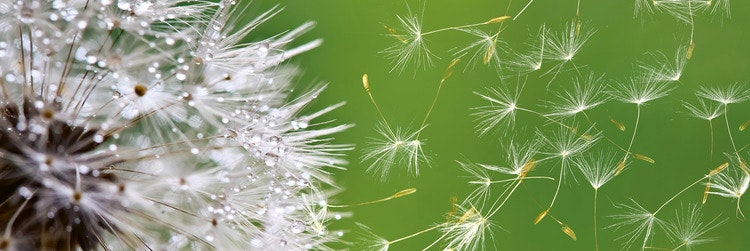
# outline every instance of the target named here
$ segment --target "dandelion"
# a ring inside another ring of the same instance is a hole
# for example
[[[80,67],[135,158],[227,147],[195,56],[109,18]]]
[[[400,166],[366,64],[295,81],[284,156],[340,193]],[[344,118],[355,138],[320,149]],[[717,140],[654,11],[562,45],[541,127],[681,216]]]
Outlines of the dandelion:
[[[713,155],[714,142],[713,129],[713,119],[714,119],[722,115],[723,113],[720,106],[716,104],[707,103],[702,99],[698,99],[698,103],[696,105],[683,101],[683,106],[689,111],[691,116],[708,121],[709,123],[710,139],[711,143],[709,155],[711,159]]]
[[[547,115],[551,117],[571,117],[596,107],[606,102],[609,97],[608,97],[604,91],[606,84],[604,81],[603,76],[596,76],[592,74],[584,80],[574,79],[572,86],[572,90],[566,90],[556,94],[560,101],[553,102],[548,106],[552,109]]]
[[[550,81],[550,83],[555,79],[562,69],[568,62],[572,62],[573,59],[588,41],[596,32],[596,30],[585,27],[581,29],[576,29],[577,25],[575,21],[571,21],[563,30],[558,33],[547,32],[546,42],[546,53],[544,53],[544,57],[554,61],[558,61],[558,63],[547,71],[544,75],[554,73]],[[578,67],[574,65],[575,70],[578,71]],[[581,30],[580,33],[576,31]]]
[[[729,4],[729,0],[714,0],[716,1],[712,1],[709,3],[713,6],[711,10],[711,14],[715,14],[721,12],[724,16],[729,17],[731,16],[730,6]]]
[[[654,78],[640,79],[631,79],[628,82],[615,84],[612,88],[613,90],[611,93],[616,99],[622,102],[634,104],[639,106],[646,103],[669,95],[676,87],[670,83],[658,81],[659,80]]]
[[[404,33],[398,30],[392,28],[390,36],[397,38],[393,45],[385,49],[383,53],[392,61],[393,65],[390,72],[396,72],[400,73],[404,71],[407,66],[412,63],[418,68],[425,69],[432,66],[434,55],[427,46],[422,29],[422,22],[424,11],[418,14],[412,13],[411,7],[407,6],[408,14],[405,16],[397,16],[400,26]]]
[[[599,152],[596,154],[586,154],[581,158],[574,160],[579,169],[589,183],[594,189],[594,208],[593,213],[595,245],[597,251],[598,249],[598,239],[597,216],[597,202],[598,190],[605,184],[614,178],[619,168],[618,163],[618,159],[611,153]]]
[[[595,154],[587,153],[582,156],[584,157],[576,158],[574,161],[585,178],[595,190],[597,190],[612,179],[614,178],[618,163],[618,159],[611,153],[603,152],[599,152]]]
[[[689,0],[653,0],[653,8],[658,11],[666,13],[683,22],[688,23],[693,23],[693,17],[699,13],[709,10],[712,1],[708,0],[703,1]]]
[[[648,238],[654,234],[654,227],[663,227],[663,220],[656,218],[655,214],[650,212],[633,199],[631,199],[632,204],[616,204],[615,206],[619,209],[626,211],[621,214],[613,215],[609,217],[618,222],[608,227],[617,230],[624,228],[633,228],[623,235],[618,237],[616,240],[623,241],[623,245],[625,249],[628,249],[634,245],[643,234],[644,238],[644,242],[641,249],[645,249]]]
[[[622,163],[616,174],[619,174],[632,153],[631,150],[636,138],[640,121],[642,105],[653,100],[667,96],[675,87],[668,82],[658,81],[660,80],[652,78],[642,79],[632,79],[632,77],[628,83],[618,84],[613,87],[614,91],[611,93],[615,99],[619,100],[622,102],[634,104],[636,105],[636,117],[632,135],[627,148],[625,150],[624,148],[625,154],[621,162]],[[632,154],[637,158],[653,163],[653,160],[640,154]]]
[[[718,195],[727,198],[736,200],[736,215],[740,220],[745,218],[740,206],[740,202],[742,197],[750,185],[750,175],[739,171],[736,169],[730,169],[728,170],[717,174],[712,178],[711,182],[707,184],[710,189],[708,194]]]
[[[500,54],[504,44],[502,41],[498,41],[499,33],[490,34],[481,30],[473,29],[462,30],[478,39],[469,45],[455,50],[454,57],[460,58],[469,57],[469,64],[465,67],[474,67],[479,62],[485,65],[490,65],[495,67],[499,72],[501,64]]]
[[[674,59],[670,59],[667,55],[659,51],[647,54],[651,57],[651,60],[643,61],[639,61],[638,68],[643,71],[641,75],[644,82],[670,82],[679,81],[687,64],[688,56],[687,56],[689,49],[684,47],[679,47],[674,54]]]
[[[532,177],[528,175],[534,168],[538,164],[534,157],[538,152],[540,145],[537,141],[532,141],[521,144],[511,141],[505,148],[503,152],[507,154],[508,158],[505,163],[509,166],[498,166],[486,164],[479,164],[458,162],[461,166],[474,180],[468,182],[479,186],[465,199],[474,203],[471,203],[483,207],[490,194],[490,185],[495,184],[512,183],[507,187],[512,187],[514,183],[519,183],[525,179],[546,179],[555,180],[544,176],[536,176]],[[517,176],[516,177],[502,180],[493,180],[491,177],[494,173]],[[500,194],[500,197],[508,197],[513,193],[514,189],[509,189]],[[503,203],[498,204],[496,201],[495,208],[502,207]]]
[[[361,223],[356,223],[358,227],[362,229],[364,232],[360,234],[359,242],[358,240],[357,245],[357,250],[380,251],[386,251],[389,249],[391,242],[384,238],[379,236],[372,231],[372,229]]]
[[[541,131],[537,131],[537,135],[546,146],[547,152],[543,152],[549,155],[549,158],[558,158],[566,162],[571,160],[570,158],[577,156],[585,152],[598,142],[601,137],[600,132],[593,132],[593,128],[589,128],[586,130],[581,132],[563,127],[556,131],[552,132],[549,136]]]
[[[372,164],[367,168],[367,172],[372,172],[384,180],[389,174],[393,166],[401,163],[406,164],[406,168],[408,172],[415,175],[419,175],[419,166],[424,163],[429,163],[429,159],[422,149],[424,142],[417,139],[417,135],[424,127],[414,131],[398,128],[392,130],[385,125],[380,124],[376,129],[380,137],[372,140],[366,148],[366,154],[363,155],[362,160],[371,160]]]
[[[578,156],[586,151],[596,144],[600,138],[600,133],[591,134],[592,127],[579,134],[575,131],[564,127],[548,136],[537,130],[537,135],[549,150],[545,154],[550,156],[541,160],[554,159],[560,159],[560,169],[557,182],[557,186],[553,197],[549,205],[545,211],[537,217],[536,224],[540,221],[553,206],[559,193],[561,185],[566,179],[569,172],[571,158]]]
[[[511,52],[511,56],[508,56],[505,61],[511,70],[521,73],[533,72],[542,68],[546,41],[546,34],[548,30],[544,24],[539,28],[539,33],[530,40],[534,41],[528,44],[530,49],[527,53]]]
[[[473,108],[476,111],[472,114],[477,122],[476,129],[479,134],[483,136],[490,132],[499,130],[506,131],[510,130],[515,123],[515,116],[518,109],[518,103],[524,84],[512,86],[503,86],[499,88],[491,88],[487,90],[489,94],[474,93],[483,99],[489,101],[489,105]]]
[[[690,204],[692,205],[682,206],[677,211],[673,220],[665,222],[665,229],[669,237],[678,244],[676,247],[669,249],[676,250],[684,247],[689,250],[698,245],[705,244],[714,241],[714,239],[704,236],[709,232],[724,223],[724,220],[719,220],[718,217],[705,221],[702,214],[701,209],[698,205]]]
[[[747,174],[750,174],[750,169],[747,168],[737,149],[729,122],[728,104],[733,104],[740,103],[750,99],[750,91],[742,84],[734,83],[724,88],[714,87],[713,88],[701,87],[697,90],[696,95],[703,98],[715,101],[723,105],[724,109],[723,111],[727,130],[735,155],[740,163],[739,167]]]
[[[490,239],[494,239],[492,232],[493,223],[478,210],[474,207],[465,208],[459,207],[458,213],[448,220],[445,224],[441,225],[440,231],[444,233],[440,238],[432,244],[436,243],[441,239],[445,239],[445,245],[447,249],[458,250],[483,250],[485,241],[489,235]],[[425,250],[430,248],[428,246]]]
[[[711,100],[722,104],[723,105],[741,103],[750,99],[750,90],[743,84],[738,83],[735,83],[724,86],[715,86],[711,87],[699,86],[695,94],[699,97]]]
[[[310,28],[311,24],[261,41],[241,43],[252,31],[278,11],[272,9],[245,26],[236,22],[246,14],[236,1],[173,1],[17,1],[0,3],[1,12],[0,95],[0,139],[0,202],[2,233],[0,248],[11,250],[59,249],[71,250],[112,250],[251,249],[274,250],[303,249],[328,249],[328,243],[337,242],[340,236],[326,231],[326,212],[318,212],[310,202],[324,200],[333,193],[327,188],[332,182],[325,169],[343,166],[342,153],[352,147],[331,143],[331,135],[349,127],[316,122],[338,104],[310,114],[302,110],[319,95],[324,86],[292,96],[290,91],[296,70],[280,65],[285,59],[318,46],[318,39],[295,48],[286,48],[291,41]]]

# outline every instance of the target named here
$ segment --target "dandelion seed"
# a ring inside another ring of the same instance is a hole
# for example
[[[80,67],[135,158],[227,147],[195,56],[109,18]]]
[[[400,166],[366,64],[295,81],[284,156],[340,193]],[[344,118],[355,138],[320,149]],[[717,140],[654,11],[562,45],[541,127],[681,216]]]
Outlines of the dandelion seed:
[[[577,237],[574,231],[569,226],[564,224],[561,228],[563,232],[564,233],[568,236],[575,241],[576,239],[577,241]]]
[[[739,126],[739,131],[744,131],[749,125],[750,127],[750,120],[749,120],[745,122]]]
[[[356,206],[366,205],[378,203],[387,201],[391,200],[412,194],[416,192],[416,188],[408,188],[397,192],[390,196],[380,199],[369,201],[354,204],[348,205],[333,205],[327,204],[324,206],[331,208],[351,207]]]
[[[503,41],[498,41],[499,33],[489,34],[483,31],[475,29],[465,29],[463,31],[479,39],[466,46],[454,49],[453,56],[460,58],[469,57],[467,67],[465,68],[474,67],[478,61],[485,65],[493,65],[499,72],[502,63],[499,54],[502,50],[500,46],[504,45]]]
[[[614,154],[605,152],[597,152],[596,154],[586,153],[581,157],[574,160],[577,166],[586,179],[594,189],[598,189],[615,177],[615,173],[619,169],[618,160]]]
[[[507,16],[502,16],[493,18],[486,22],[484,23],[488,24],[501,23],[514,17],[510,16],[505,15]]]
[[[387,48],[382,52],[392,61],[393,65],[390,72],[402,73],[411,63],[417,68],[425,69],[433,65],[433,54],[426,45],[422,30],[422,18],[423,12],[418,15],[412,13],[411,8],[407,6],[409,13],[405,16],[397,16],[400,23],[401,29],[405,31],[405,34],[391,34],[390,36],[395,37],[398,42]]]
[[[480,185],[465,199],[474,203],[472,204],[483,206],[489,196],[490,189],[490,185],[500,182],[491,179],[491,173],[497,173],[516,176],[517,177],[501,181],[508,182],[521,182],[534,167],[536,164],[534,157],[538,152],[540,146],[538,142],[534,141],[527,142],[522,144],[511,141],[502,152],[507,153],[508,157],[504,163],[508,166],[498,166],[485,164],[459,163],[464,170],[471,175],[474,180],[468,183]],[[532,177],[535,178],[548,178],[546,177]]]
[[[617,175],[623,171],[625,169],[628,156],[627,155],[621,159],[617,164],[617,169],[615,171],[615,175]]]
[[[547,59],[558,61],[557,64],[544,73],[544,75],[553,74],[550,83],[555,79],[565,65],[573,59],[588,41],[596,32],[594,29],[582,28],[582,32],[576,33],[576,22],[572,21],[559,33],[548,33],[545,40],[548,42],[546,44],[547,52],[542,55]],[[576,71],[578,71],[578,67],[574,65]]]
[[[605,93],[603,88],[606,84],[603,79],[603,76],[598,76],[591,74],[586,80],[574,79],[572,86],[572,90],[566,90],[555,95],[559,98],[559,102],[553,102],[548,106],[552,109],[547,115],[551,117],[570,117],[594,108],[606,102],[609,97]]]
[[[359,234],[359,240],[356,245],[364,250],[381,251],[386,251],[389,249],[390,243],[388,240],[375,234],[370,228],[365,225],[360,223],[356,223],[358,227],[364,231],[363,233]]]
[[[692,23],[693,17],[700,13],[708,12],[712,1],[680,0],[652,0],[654,9],[672,16],[677,19],[683,22],[688,23]]]
[[[715,14],[720,12],[726,17],[730,17],[731,15],[730,9],[729,0],[711,0],[713,1],[709,1],[709,5],[710,5],[714,6],[711,8],[711,14]]]
[[[697,104],[693,104],[686,102],[683,103],[683,106],[689,111],[691,116],[701,119],[711,121],[716,118],[722,115],[723,111],[720,106],[715,103],[707,103],[702,99],[698,99]]]
[[[488,94],[474,93],[483,99],[489,101],[489,105],[473,108],[476,111],[472,114],[477,122],[476,129],[479,134],[483,136],[491,132],[501,130],[506,131],[515,124],[515,115],[518,108],[518,102],[523,88],[523,84],[512,87],[504,86],[496,89],[492,88],[487,90]]]
[[[726,162],[721,165],[713,169],[709,172],[708,176],[713,176],[720,172],[729,166],[729,164],[730,163]]]
[[[728,169],[728,170],[712,175],[712,182],[706,184],[712,189],[708,193],[736,200],[737,204],[736,210],[736,214],[739,219],[743,219],[745,218],[740,207],[740,200],[750,185],[750,175],[749,175],[736,169]]]
[[[601,137],[601,132],[592,132],[594,128],[589,128],[585,131],[581,133],[565,128],[560,129],[547,135],[541,131],[537,131],[537,135],[546,146],[549,151],[545,153],[555,158],[559,158],[564,161],[568,160],[585,152],[598,142]],[[586,135],[589,137],[584,137]]]
[[[525,53],[514,51],[510,49],[505,50],[511,55],[505,57],[504,59],[505,64],[511,71],[523,74],[535,71],[541,69],[544,58],[544,50],[546,42],[546,38],[547,30],[546,25],[542,25],[539,30],[539,33],[530,39],[532,41],[527,43],[527,47],[531,50]]]
[[[397,165],[404,164],[408,173],[415,175],[419,175],[419,166],[422,164],[429,164],[429,159],[425,154],[422,148],[425,143],[416,139],[416,136],[424,127],[416,131],[408,132],[410,131],[398,128],[393,132],[385,125],[379,124],[376,129],[381,138],[373,138],[366,150],[366,154],[362,158],[363,161],[372,161],[366,172],[372,172],[384,180],[391,171],[392,167]]]
[[[705,204],[707,200],[709,194],[710,188],[710,179],[706,184],[703,194],[702,200],[701,204]]]
[[[547,208],[538,214],[535,218],[533,222],[535,225],[542,221],[541,220],[545,218],[551,209],[552,208]]]
[[[628,204],[615,204],[617,208],[626,211],[621,214],[613,215],[609,217],[618,222],[616,222],[607,228],[614,228],[616,231],[624,228],[633,228],[615,239],[619,241],[623,241],[623,245],[625,249],[631,248],[642,235],[644,236],[644,241],[648,240],[650,236],[654,234],[654,227],[663,227],[663,221],[655,217],[655,215],[644,208],[638,203],[631,199],[632,205]],[[645,248],[646,243],[643,243],[641,248]]]
[[[729,85],[720,87],[719,86],[709,87],[699,86],[697,92],[696,90],[696,95],[703,98],[715,101],[724,105],[739,103],[746,101],[750,98],[750,90],[744,84],[734,83]]]
[[[670,94],[676,87],[668,83],[659,81],[658,79],[652,78],[645,79],[630,79],[630,81],[626,83],[620,83],[613,86],[614,91],[611,93],[614,97],[622,102],[635,104],[639,106],[653,100],[664,97]]]
[[[521,171],[519,175],[519,178],[522,179],[535,167],[536,161],[535,159],[531,158],[528,162],[521,167]]]
[[[714,142],[713,125],[713,120],[724,113],[720,106],[716,103],[707,103],[702,99],[698,99],[698,104],[694,105],[689,103],[683,103],[683,106],[690,111],[690,114],[695,117],[709,121],[710,141],[711,141],[709,155],[711,159],[713,155]]]
[[[677,49],[674,55],[674,59],[671,59],[661,52],[649,53],[651,59],[647,61],[639,61],[638,68],[642,70],[642,81],[649,82],[655,81],[656,82],[672,82],[680,80],[683,71],[687,64],[687,48],[683,47]]]
[[[640,154],[633,154],[633,157],[640,160],[645,161],[652,164],[656,162],[651,158],[647,156]]]
[[[459,58],[455,58],[457,59],[452,60],[448,67],[447,67],[443,76],[441,79],[441,83],[442,82],[446,80],[450,77],[452,76],[454,67],[461,61]]]
[[[610,118],[610,122],[618,128],[619,130],[623,131],[627,130],[626,129],[625,125],[618,121],[613,118]]]
[[[695,246],[705,244],[714,241],[714,239],[704,236],[710,231],[723,224],[726,220],[721,220],[717,217],[707,221],[703,219],[703,215],[699,206],[697,205],[688,205],[686,206],[682,206],[676,212],[673,220],[665,222],[665,229],[669,236],[674,242],[676,247],[672,249],[679,249],[684,247],[689,250],[695,247]]]
[[[459,207],[459,214],[440,228],[440,231],[444,233],[443,235],[446,243],[446,247],[456,250],[480,250],[484,249],[484,245],[487,235],[489,235],[490,239],[494,239],[491,231],[493,226],[492,222],[473,206],[468,209]]]

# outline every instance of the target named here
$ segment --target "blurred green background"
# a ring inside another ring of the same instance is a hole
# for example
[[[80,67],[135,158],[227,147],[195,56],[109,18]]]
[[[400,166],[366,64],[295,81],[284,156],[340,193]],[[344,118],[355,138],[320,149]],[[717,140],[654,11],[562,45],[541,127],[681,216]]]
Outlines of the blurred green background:
[[[377,137],[375,126],[379,118],[362,87],[361,75],[368,72],[373,95],[392,125],[417,127],[428,109],[445,68],[453,58],[450,49],[467,45],[472,41],[469,35],[454,30],[428,37],[427,45],[439,58],[434,67],[426,71],[409,68],[402,74],[390,72],[392,62],[379,52],[394,43],[384,26],[398,26],[396,15],[408,15],[407,4],[414,12],[424,11],[423,27],[425,31],[446,27],[480,22],[504,15],[511,0],[493,1],[343,1],[339,0],[293,1],[255,0],[247,13],[259,13],[278,4],[285,10],[253,34],[261,39],[310,20],[318,22],[316,28],[302,37],[298,42],[324,38],[323,46],[290,61],[304,70],[300,83],[330,83],[311,111],[342,101],[348,104],[325,116],[339,123],[354,123],[356,127],[338,135],[336,142],[357,144],[357,150],[349,152],[347,171],[334,171],[335,179],[345,190],[334,198],[336,203],[347,204],[382,198],[409,187],[417,188],[418,193],[392,201],[348,209],[354,216],[333,223],[331,229],[346,229],[345,240],[356,241],[356,222],[364,223],[381,236],[392,240],[418,231],[444,221],[454,195],[461,200],[473,190],[456,160],[504,166],[507,158],[500,143],[508,140],[497,135],[477,136],[471,108],[487,104],[473,93],[502,82],[493,69],[480,64],[466,70],[463,63],[446,83],[422,136],[426,141],[425,149],[433,160],[429,167],[423,166],[418,177],[410,176],[403,167],[395,166],[385,182],[364,171],[370,163],[359,161],[369,137]],[[750,1],[731,1],[732,16],[702,15],[695,19],[695,50],[673,95],[644,105],[638,136],[633,147],[634,151],[649,154],[657,163],[633,162],[629,170],[606,185],[599,192],[599,238],[601,250],[621,250],[621,245],[614,239],[623,233],[603,228],[615,222],[606,216],[621,213],[612,204],[635,198],[648,209],[653,210],[675,193],[727,160],[721,153],[731,151],[731,146],[721,120],[714,121],[715,153],[712,160],[708,155],[710,134],[708,122],[690,117],[681,104],[682,100],[695,101],[694,92],[698,85],[722,85],[750,81]],[[633,12],[634,1],[599,1],[581,0],[581,19],[598,31],[574,59],[583,71],[601,74],[614,81],[623,81],[634,75],[634,63],[648,57],[645,53],[660,51],[671,58],[678,47],[687,45],[691,27],[662,12],[635,18]],[[492,219],[495,224],[494,238],[487,241],[487,249],[516,250],[593,250],[592,189],[576,170],[579,182],[563,185],[555,207],[555,216],[562,219],[576,231],[579,240],[573,241],[562,233],[558,225],[548,219],[537,225],[531,224],[534,217],[547,206],[555,188],[555,183],[546,181],[524,182],[502,211]],[[500,39],[513,49],[525,51],[528,40],[544,24],[553,31],[559,31],[575,16],[576,0],[534,1],[519,20],[506,24]],[[697,246],[697,250],[750,250],[750,223],[738,220],[734,213],[734,201],[712,195],[703,209],[706,219],[721,215],[728,222],[708,233],[717,241]],[[635,116],[635,105],[611,102],[591,112],[592,117],[611,139],[625,145],[629,139]],[[549,77],[541,78],[537,74],[529,77],[520,103],[526,107],[537,108],[551,95],[546,87]],[[534,133],[533,128],[543,125],[543,120],[521,113],[511,134],[522,140]],[[421,250],[440,235],[434,231],[390,246],[392,250]],[[703,185],[691,189],[668,207],[662,217],[671,218],[680,204],[700,203]],[[750,103],[729,106],[732,129],[750,118]],[[570,84],[570,72],[561,74],[549,88],[555,90]],[[548,163],[539,167],[535,174],[555,176],[559,167]],[[738,147],[750,143],[750,132],[735,132]],[[629,129],[620,133],[609,122],[609,116],[623,122]],[[527,2],[512,1],[509,14],[516,14]],[[669,247],[664,236],[656,235],[654,246]],[[745,200],[741,206],[750,214],[750,204]]]

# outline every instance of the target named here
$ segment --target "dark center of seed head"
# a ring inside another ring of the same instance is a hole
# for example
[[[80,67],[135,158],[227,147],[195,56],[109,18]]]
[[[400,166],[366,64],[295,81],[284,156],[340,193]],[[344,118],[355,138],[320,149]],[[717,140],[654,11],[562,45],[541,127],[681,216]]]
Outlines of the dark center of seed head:
[[[54,111],[51,109],[47,108],[43,110],[41,114],[44,119],[52,119],[54,115]]]
[[[147,87],[144,85],[140,84],[136,84],[134,88],[134,93],[140,97],[141,97],[145,95],[147,91]]]

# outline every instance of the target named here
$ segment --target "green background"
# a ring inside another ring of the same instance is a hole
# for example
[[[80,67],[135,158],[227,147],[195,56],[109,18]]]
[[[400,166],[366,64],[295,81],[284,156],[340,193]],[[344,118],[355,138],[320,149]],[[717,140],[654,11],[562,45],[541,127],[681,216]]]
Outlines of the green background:
[[[249,13],[254,14],[278,4],[286,9],[250,36],[250,40],[266,37],[310,20],[318,22],[316,28],[297,41],[325,39],[321,47],[292,59],[291,64],[300,65],[303,72],[300,83],[330,83],[311,111],[342,101],[348,103],[325,117],[339,123],[353,123],[357,126],[336,136],[336,142],[356,144],[357,150],[349,152],[347,171],[333,171],[338,184],[346,189],[332,199],[339,204],[355,203],[385,197],[397,191],[411,187],[417,188],[418,193],[392,201],[347,209],[353,216],[331,224],[331,229],[348,229],[343,239],[354,241],[358,230],[353,222],[364,223],[381,236],[393,240],[444,221],[446,213],[451,210],[451,197],[463,198],[473,190],[456,160],[504,166],[506,159],[498,135],[479,136],[474,130],[475,123],[470,108],[487,104],[472,92],[499,85],[500,79],[495,71],[481,64],[465,70],[463,64],[447,82],[422,136],[426,141],[425,149],[433,160],[430,167],[422,166],[419,177],[410,176],[403,167],[395,166],[385,182],[364,171],[370,163],[359,161],[369,137],[377,137],[374,125],[380,120],[362,87],[361,75],[368,72],[373,94],[391,124],[417,127],[429,107],[444,69],[453,58],[449,49],[466,45],[472,41],[466,33],[451,31],[428,37],[428,47],[440,57],[433,68],[425,71],[409,68],[402,74],[390,72],[391,62],[378,52],[393,44],[383,25],[398,26],[396,15],[407,15],[407,5],[415,11],[424,10],[423,29],[427,31],[445,27],[481,22],[504,14],[509,1],[336,1],[332,0],[300,1],[273,1],[257,0],[251,4]],[[657,163],[634,162],[626,173],[618,176],[599,191],[599,238],[601,250],[619,250],[622,246],[614,239],[623,233],[602,228],[613,223],[607,216],[618,213],[613,204],[634,198],[651,211],[674,194],[726,160],[720,153],[730,151],[731,146],[721,120],[714,121],[715,153],[713,159],[708,159],[709,135],[708,122],[690,117],[681,105],[682,100],[694,101],[694,90],[701,85],[726,85],[750,80],[750,2],[731,0],[732,18],[722,18],[718,15],[703,15],[695,19],[695,51],[672,95],[644,105],[638,136],[632,149],[653,157]],[[634,75],[634,64],[649,52],[660,51],[671,57],[679,46],[687,45],[691,27],[663,13],[634,18],[632,1],[599,1],[581,0],[581,19],[598,31],[574,59],[577,65],[586,65],[583,71],[605,74],[608,79],[623,81]],[[576,231],[579,240],[573,241],[561,232],[558,225],[548,219],[535,226],[531,221],[548,203],[554,191],[554,182],[539,181],[525,182],[513,196],[503,211],[492,219],[499,227],[494,230],[494,247],[503,250],[593,250],[592,213],[593,190],[575,171],[579,181],[562,187],[554,212]],[[542,24],[557,32],[575,16],[576,1],[570,0],[535,1],[517,21],[507,24],[500,38],[511,48],[521,50]],[[712,195],[703,209],[706,219],[719,215],[728,221],[708,234],[718,240],[708,244],[697,246],[697,250],[750,250],[750,224],[734,218],[734,201]],[[595,120],[614,141],[627,144],[635,118],[635,105],[611,102],[591,112]],[[546,89],[548,78],[539,78],[537,73],[529,78],[521,100],[522,106],[536,108],[551,95]],[[518,140],[533,134],[533,128],[542,126],[543,120],[521,113],[512,132]],[[440,235],[434,231],[392,246],[390,250],[421,250]],[[663,217],[672,217],[680,204],[700,203],[703,186],[696,186],[669,206]],[[729,106],[732,129],[750,118],[750,103]],[[536,175],[556,176],[557,167],[549,163],[538,167]],[[571,75],[562,74],[549,88],[556,89],[570,83]],[[750,143],[750,132],[735,132],[738,147]],[[610,116],[628,126],[627,132],[619,132],[608,121]],[[512,1],[509,14],[517,13],[527,1]],[[667,246],[664,236],[656,235],[654,246]],[[741,205],[750,214],[748,200]],[[488,249],[494,249],[490,239],[487,244]]]

